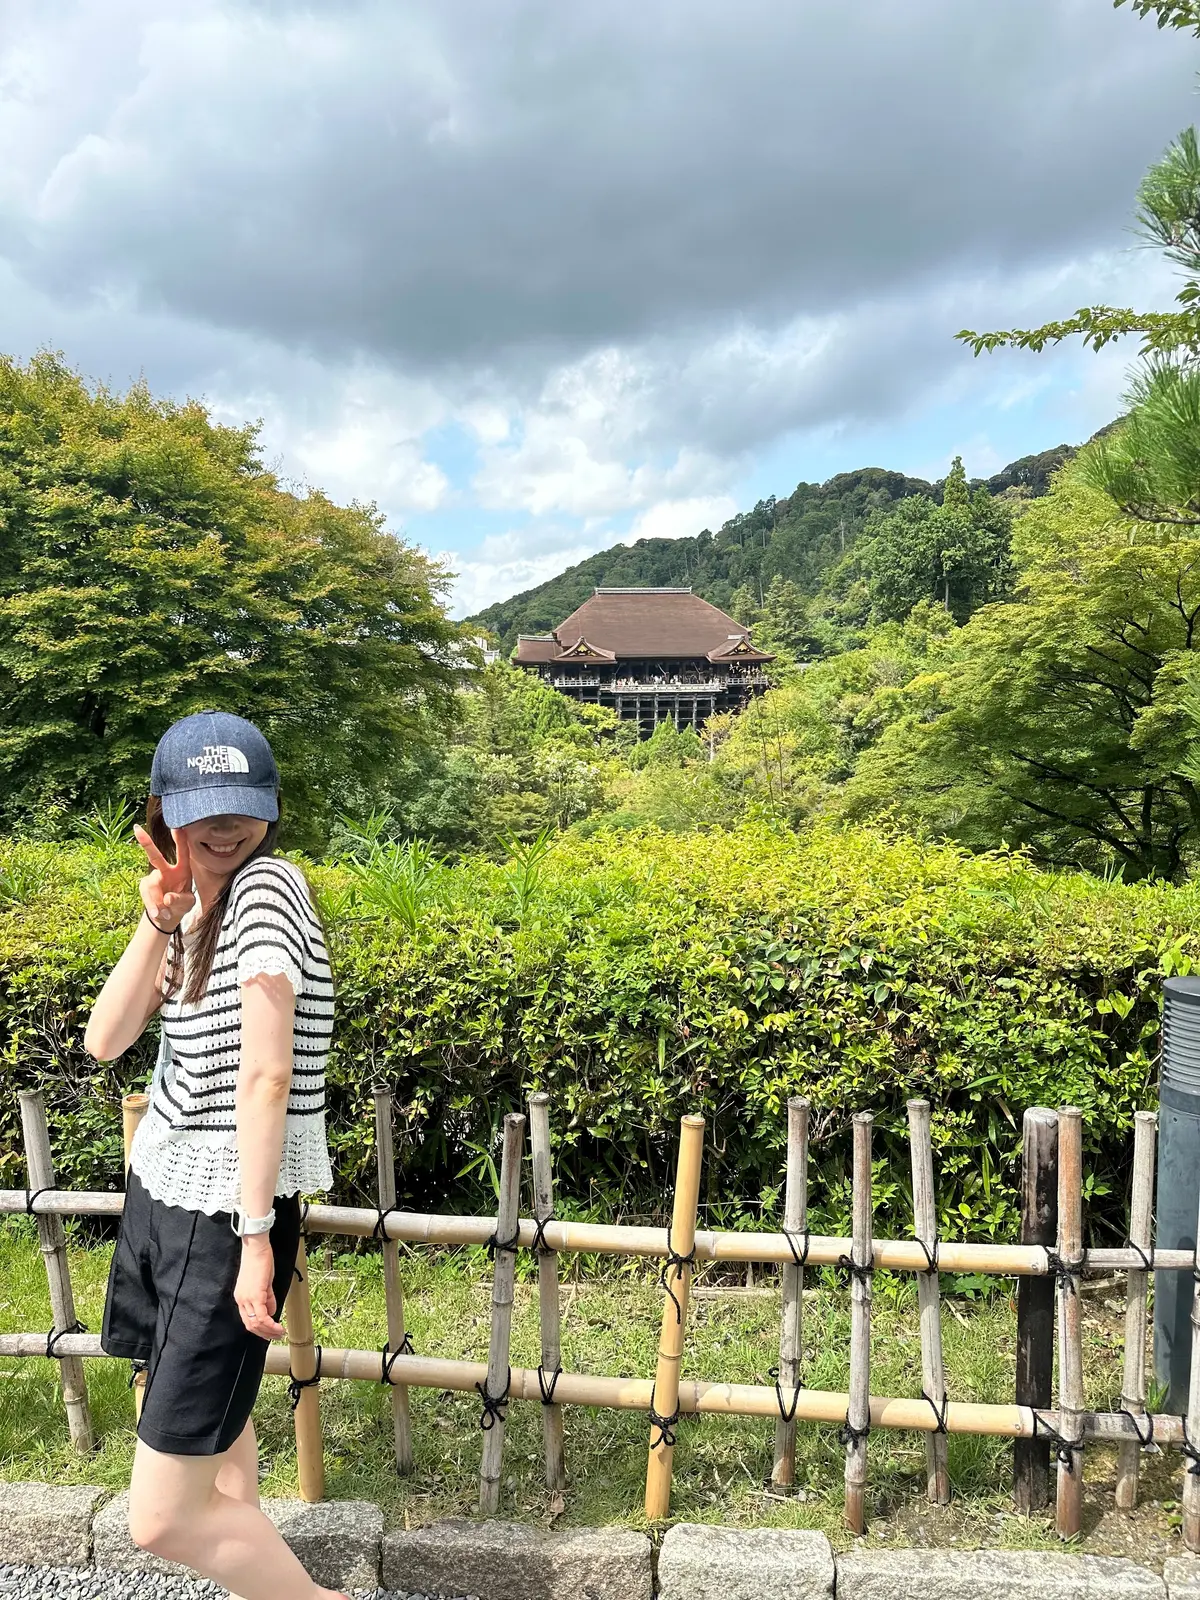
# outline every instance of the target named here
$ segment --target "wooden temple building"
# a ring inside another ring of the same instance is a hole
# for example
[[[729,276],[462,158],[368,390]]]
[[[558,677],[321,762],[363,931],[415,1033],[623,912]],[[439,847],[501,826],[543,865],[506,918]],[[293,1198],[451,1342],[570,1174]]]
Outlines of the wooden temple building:
[[[624,719],[637,721],[640,737],[648,737],[660,722],[672,721],[677,728],[698,728],[711,714],[741,709],[768,685],[762,668],[775,658],[752,645],[749,630],[687,588],[600,588],[550,634],[520,635],[512,660],[573,699],[610,706]]]

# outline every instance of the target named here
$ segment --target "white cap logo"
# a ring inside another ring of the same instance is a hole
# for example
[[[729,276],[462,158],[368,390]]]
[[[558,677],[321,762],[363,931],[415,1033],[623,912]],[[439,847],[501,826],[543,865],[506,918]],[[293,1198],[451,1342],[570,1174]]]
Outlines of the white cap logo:
[[[207,745],[201,755],[188,757],[186,765],[203,775],[230,773],[249,773],[249,763],[244,753],[236,747],[227,745]]]

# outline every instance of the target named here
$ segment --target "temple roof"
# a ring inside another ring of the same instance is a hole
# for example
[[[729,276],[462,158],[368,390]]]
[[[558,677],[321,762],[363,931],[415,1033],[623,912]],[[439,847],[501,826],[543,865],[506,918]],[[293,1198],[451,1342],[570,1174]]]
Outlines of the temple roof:
[[[598,662],[647,658],[679,658],[706,659],[716,662],[766,662],[775,658],[750,644],[749,630],[687,588],[600,588],[549,635],[520,637],[513,659],[518,663],[585,661]]]

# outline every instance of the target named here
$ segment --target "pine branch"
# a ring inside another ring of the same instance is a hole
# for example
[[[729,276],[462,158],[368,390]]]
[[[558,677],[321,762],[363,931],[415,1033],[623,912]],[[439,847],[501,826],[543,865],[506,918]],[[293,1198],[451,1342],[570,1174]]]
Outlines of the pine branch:
[[[1116,339],[1133,334],[1142,334],[1142,353],[1166,353],[1184,348],[1200,350],[1200,315],[1191,311],[1152,313],[1138,313],[1130,309],[1097,306],[1079,309],[1072,317],[1031,329],[1016,329],[981,333],[963,329],[954,337],[971,346],[975,355],[1005,347],[1041,352],[1048,344],[1056,344],[1072,336],[1081,335],[1085,346],[1098,350]]]

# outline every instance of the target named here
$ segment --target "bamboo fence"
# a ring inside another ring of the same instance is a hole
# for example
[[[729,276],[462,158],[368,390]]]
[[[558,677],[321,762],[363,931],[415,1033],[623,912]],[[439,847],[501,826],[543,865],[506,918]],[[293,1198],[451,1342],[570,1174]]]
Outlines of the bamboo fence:
[[[676,1430],[681,1417],[712,1414],[756,1417],[775,1421],[774,1483],[792,1482],[797,1423],[837,1424],[845,1448],[846,1524],[860,1533],[867,1524],[868,1442],[875,1428],[910,1430],[927,1436],[928,1495],[942,1502],[950,1489],[945,1447],[950,1434],[988,1435],[1014,1440],[1016,1503],[1025,1511],[1044,1505],[1050,1449],[1057,1460],[1056,1524],[1064,1539],[1080,1532],[1082,1455],[1089,1440],[1118,1446],[1117,1501],[1126,1510],[1137,1502],[1139,1451],[1176,1445],[1195,1466],[1200,1438],[1200,1276],[1194,1293],[1192,1378],[1187,1417],[1146,1412],[1145,1342],[1150,1271],[1196,1269],[1195,1252],[1153,1247],[1151,1201],[1155,1117],[1137,1117],[1129,1244],[1116,1249],[1083,1249],[1081,1116],[1074,1108],[1026,1113],[1022,1245],[938,1241],[929,1106],[910,1102],[915,1239],[874,1238],[871,1162],[872,1117],[860,1112],[853,1120],[852,1235],[848,1238],[809,1234],[807,1223],[808,1103],[790,1101],[783,1232],[721,1232],[696,1229],[705,1126],[702,1117],[684,1116],[669,1228],[575,1223],[554,1218],[548,1098],[530,1100],[534,1217],[518,1216],[526,1118],[505,1117],[498,1212],[493,1218],[411,1213],[394,1206],[390,1097],[376,1090],[380,1204],[373,1208],[306,1205],[303,1233],[377,1237],[384,1248],[389,1336],[381,1351],[316,1347],[305,1241],[284,1309],[288,1340],[267,1351],[267,1372],[287,1374],[295,1418],[300,1493],[312,1501],[324,1495],[319,1387],[327,1379],[388,1383],[395,1400],[396,1467],[408,1471],[412,1449],[406,1393],[412,1387],[478,1394],[482,1408],[481,1510],[492,1513],[499,1505],[506,1410],[512,1400],[543,1405],[547,1487],[560,1489],[566,1481],[562,1407],[578,1405],[640,1411],[650,1423],[644,1512],[652,1522],[669,1515]],[[0,1213],[26,1213],[37,1220],[55,1320],[51,1333],[0,1334],[0,1357],[53,1357],[59,1364],[72,1443],[79,1452],[93,1448],[83,1361],[103,1356],[99,1340],[75,1320],[62,1224],[64,1215],[119,1216],[124,1196],[55,1189],[44,1104],[32,1093],[20,1096],[30,1187],[0,1192]],[[604,1377],[562,1370],[558,1253],[587,1251],[659,1261],[663,1301],[658,1360],[654,1377]],[[697,1265],[708,1262],[777,1264],[782,1267],[780,1359],[769,1384],[707,1382],[683,1377],[691,1280]],[[398,1243],[487,1246],[493,1258],[491,1330],[486,1364],[415,1354],[405,1331]],[[958,1401],[947,1394],[941,1347],[939,1275],[949,1271],[1011,1276],[1020,1284],[1016,1404]],[[872,1283],[878,1270],[918,1273],[923,1389],[919,1398],[870,1394]],[[1080,1292],[1086,1276],[1126,1272],[1126,1347],[1121,1410],[1088,1410],[1084,1393]],[[852,1306],[848,1392],[805,1387],[801,1320],[803,1272],[815,1266],[837,1267],[849,1281]],[[509,1347],[516,1256],[523,1249],[537,1253],[542,1342],[538,1369],[512,1368]],[[1188,1550],[1200,1550],[1200,1475],[1184,1473],[1183,1536]],[[1052,1352],[1043,1290],[1057,1300],[1059,1393],[1051,1405]],[[123,1105],[127,1155],[141,1108],[128,1096]]]

